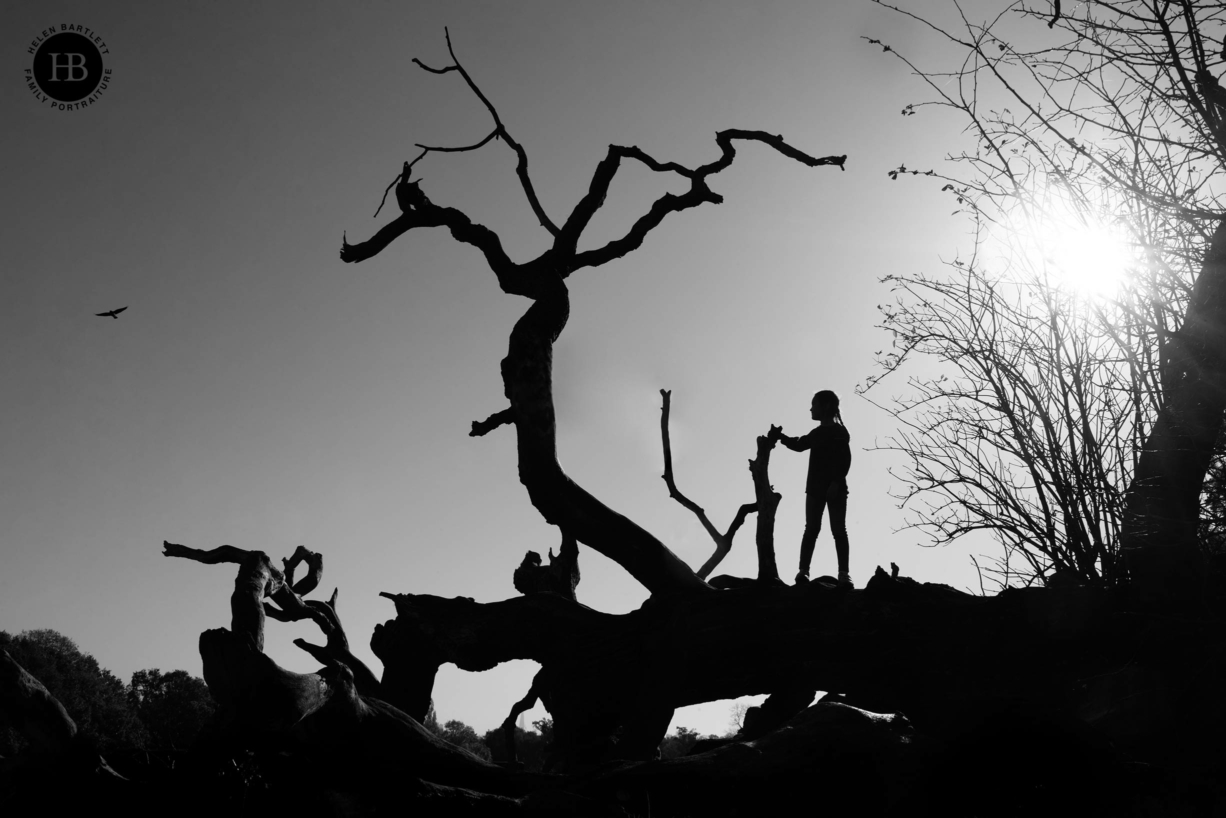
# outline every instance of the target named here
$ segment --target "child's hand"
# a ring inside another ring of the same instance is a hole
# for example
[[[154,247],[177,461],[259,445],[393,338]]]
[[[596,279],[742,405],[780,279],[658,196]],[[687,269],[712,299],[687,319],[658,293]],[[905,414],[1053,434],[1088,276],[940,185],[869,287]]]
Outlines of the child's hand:
[[[783,435],[781,426],[771,425],[768,435],[768,439],[772,442],[776,442],[780,440]]]

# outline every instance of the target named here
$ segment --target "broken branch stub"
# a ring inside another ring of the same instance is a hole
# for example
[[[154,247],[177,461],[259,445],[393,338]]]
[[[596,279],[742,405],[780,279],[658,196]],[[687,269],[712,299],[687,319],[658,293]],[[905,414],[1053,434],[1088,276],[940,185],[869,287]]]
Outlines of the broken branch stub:
[[[777,441],[776,427],[772,427],[770,433],[757,438],[757,456],[749,464],[757,500],[757,525],[756,538],[759,568],[758,579],[764,582],[780,582],[777,568],[774,545],[774,531],[776,511],[782,496],[770,486],[768,473],[770,453]]]

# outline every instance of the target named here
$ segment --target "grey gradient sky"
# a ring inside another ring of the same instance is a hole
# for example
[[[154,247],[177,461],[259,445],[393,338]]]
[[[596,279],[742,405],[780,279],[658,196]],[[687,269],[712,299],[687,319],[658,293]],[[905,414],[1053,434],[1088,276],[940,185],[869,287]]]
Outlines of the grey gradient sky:
[[[727,127],[767,129],[813,155],[848,154],[847,170],[805,168],[761,146],[747,145],[712,185],[726,200],[671,217],[629,258],[571,277],[572,320],[557,344],[555,367],[560,457],[569,474],[612,507],[638,521],[696,567],[713,548],[693,516],[669,499],[660,475],[659,388],[673,389],[673,439],[678,485],[723,527],[753,494],[746,465],[758,436],[774,421],[794,435],[809,430],[808,401],[817,388],[838,391],[853,443],[849,523],[855,581],[893,560],[916,579],[973,585],[967,548],[923,549],[890,498],[889,456],[862,450],[892,431],[890,419],[852,393],[889,339],[876,327],[886,273],[933,270],[970,240],[939,185],[886,177],[896,165],[931,166],[959,142],[962,123],[947,115],[899,116],[924,91],[899,63],[859,38],[877,36],[922,59],[939,57],[916,26],[867,2],[705,2],[5,3],[0,11],[2,37],[0,311],[0,629],[56,628],[124,679],[145,667],[200,669],[198,632],[226,625],[234,570],[160,557],[162,539],[205,548],[227,543],[285,557],[300,543],[325,554],[324,594],[339,586],[339,610],[356,650],[380,670],[367,645],[372,628],[395,613],[379,591],[505,599],[522,555],[558,544],[517,481],[512,433],[468,438],[469,423],[503,407],[498,367],[510,328],[529,302],[502,293],[478,253],[439,230],[412,232],[374,260],[352,267],[337,260],[343,230],[359,241],[387,220],[370,216],[414,144],[470,144],[490,131],[488,115],[455,74],[431,76],[410,63],[446,64],[445,25],[462,60],[528,152],[537,189],[555,221],[572,207],[609,144],[637,145],[658,159],[696,165],[716,157],[713,133]],[[514,154],[497,142],[476,153],[429,157],[417,166],[426,194],[497,230],[512,256],[523,260],[547,246],[514,177]],[[43,27],[80,22],[105,37],[114,78],[100,102],[83,111],[50,111],[24,87],[28,43]],[[438,713],[489,730],[526,691],[534,667],[524,661],[475,675],[444,667],[435,691]],[[619,175],[586,245],[618,235],[675,181],[629,163]],[[779,450],[771,480],[783,495],[777,538],[781,571],[793,574],[803,522],[804,457]],[[615,564],[583,548],[580,601],[611,613],[635,609],[646,593]],[[316,668],[290,641],[318,637],[310,626],[269,623],[269,653],[292,670]],[[726,703],[682,710],[674,723],[722,732],[729,710]],[[750,525],[719,571],[755,573]],[[818,542],[815,571],[835,570],[828,531]],[[128,305],[117,322],[93,313]]]

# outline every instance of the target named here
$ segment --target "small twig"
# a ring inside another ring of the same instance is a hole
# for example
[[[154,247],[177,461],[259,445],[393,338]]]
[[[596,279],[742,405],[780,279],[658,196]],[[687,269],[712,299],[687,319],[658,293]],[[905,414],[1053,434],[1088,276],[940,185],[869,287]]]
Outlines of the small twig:
[[[373,217],[377,217],[385,204],[387,195],[401,180],[408,181],[412,167],[426,155],[431,150],[424,147],[422,151],[413,161],[404,163],[401,173],[396,177],[392,181],[386,188],[378,208]]]
[[[445,153],[474,151],[482,147],[489,142],[500,135],[500,131],[496,128],[480,141],[471,145],[450,147],[442,146],[427,146],[417,142],[415,146],[423,149],[423,154],[430,152],[441,152]]]
[[[458,70],[458,65],[453,64],[440,69],[437,69],[427,65],[417,58],[415,56],[411,61],[421,68],[431,73],[438,74],[444,74],[449,72]]]
[[[970,555],[970,557],[977,570],[980,593],[981,596],[986,596],[986,590],[984,589],[982,571],[974,555]]]
[[[483,436],[503,425],[513,424],[515,420],[515,414],[512,406],[491,415],[483,421],[472,421],[472,426],[469,436],[476,437]]]

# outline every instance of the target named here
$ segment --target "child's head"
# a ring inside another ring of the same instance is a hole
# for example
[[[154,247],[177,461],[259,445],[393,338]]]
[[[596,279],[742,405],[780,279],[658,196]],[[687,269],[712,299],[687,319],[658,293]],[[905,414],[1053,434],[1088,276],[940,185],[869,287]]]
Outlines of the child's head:
[[[814,395],[812,403],[812,419],[824,422],[828,420],[836,420],[841,424],[842,420],[839,408],[839,397],[831,390],[821,390]]]

